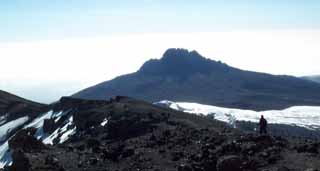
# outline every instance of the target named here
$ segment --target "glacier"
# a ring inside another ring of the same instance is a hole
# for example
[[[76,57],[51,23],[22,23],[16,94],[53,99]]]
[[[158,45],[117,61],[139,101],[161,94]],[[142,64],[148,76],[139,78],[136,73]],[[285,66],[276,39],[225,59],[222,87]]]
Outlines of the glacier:
[[[235,121],[242,121],[259,122],[260,116],[263,115],[268,121],[268,123],[290,125],[302,127],[313,130],[317,130],[320,129],[320,106],[296,106],[281,110],[258,111],[237,109],[221,107],[214,106],[201,104],[197,103],[179,102],[174,102],[166,100],[154,103],[157,105],[166,106],[173,109],[189,113],[207,115],[212,115],[215,119],[232,124]]]

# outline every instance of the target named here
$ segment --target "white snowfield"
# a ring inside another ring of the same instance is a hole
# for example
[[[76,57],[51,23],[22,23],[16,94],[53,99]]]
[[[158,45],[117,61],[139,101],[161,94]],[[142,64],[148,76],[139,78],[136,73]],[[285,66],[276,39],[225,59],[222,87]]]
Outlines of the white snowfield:
[[[57,137],[60,136],[59,144],[60,143],[62,143],[68,140],[69,136],[75,134],[76,132],[76,128],[74,125],[72,128],[73,120],[73,116],[69,116],[69,118],[59,127],[51,134],[46,134],[43,132],[43,128],[44,120],[46,119],[55,118],[55,122],[57,122],[62,116],[66,115],[70,111],[63,111],[57,112],[49,111],[45,113],[44,113],[35,119],[31,122],[24,126],[24,130],[26,128],[33,127],[37,129],[35,136],[36,138],[40,140],[45,144],[53,144],[53,140]],[[8,130],[10,130],[18,127],[21,126],[27,122],[29,118],[27,117],[23,117],[10,122],[9,122],[5,124],[0,127],[0,138],[7,141],[2,142],[0,146],[0,168],[2,168],[6,165],[10,165],[12,162],[11,153],[9,149],[8,142],[12,136],[9,138],[5,138],[3,137],[7,137]]]
[[[7,165],[11,164],[12,160],[11,158],[11,154],[9,150],[8,142],[7,138],[8,134],[12,131],[20,126],[21,126],[29,120],[29,118],[27,115],[26,117],[22,117],[15,120],[9,122],[0,126],[0,140],[2,144],[0,146],[0,168],[2,168],[6,165]]]
[[[219,107],[194,103],[178,102],[174,102],[165,100],[158,102],[154,104],[164,105],[169,107],[173,109],[189,113],[200,114],[206,115],[210,114],[214,115],[214,118],[221,121],[229,123],[235,121],[233,120],[240,121],[245,121],[258,122],[262,114],[268,121],[268,123],[280,124],[293,125],[303,127],[314,130],[316,129],[320,129],[320,106],[297,106],[288,108],[284,110],[274,110],[258,112],[251,110],[234,109],[230,108]]]
[[[10,134],[10,132],[27,122],[29,119],[29,117],[27,116],[25,116],[9,122],[0,126],[0,142],[2,142],[6,140],[7,138],[7,134]]]
[[[4,168],[4,166],[9,165],[13,164],[12,163],[11,151],[10,153],[9,148],[8,141],[4,142],[2,145],[1,143],[0,150],[0,168]]]

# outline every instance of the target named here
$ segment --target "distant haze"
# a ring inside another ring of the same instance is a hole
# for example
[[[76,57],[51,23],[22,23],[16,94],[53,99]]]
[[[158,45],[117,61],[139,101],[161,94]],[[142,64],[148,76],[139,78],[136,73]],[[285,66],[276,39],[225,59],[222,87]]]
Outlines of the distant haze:
[[[167,48],[186,48],[190,50],[196,50],[203,56],[216,60],[220,60],[230,65],[243,69],[276,74],[283,74],[299,76],[320,74],[320,22],[319,1],[302,1],[298,0],[286,1],[245,1],[231,0],[227,3],[221,0],[213,1],[148,0],[132,1],[126,0],[119,2],[115,1],[85,0],[27,1],[14,0],[0,2],[0,19],[5,22],[0,23],[0,89],[34,100],[47,103],[55,101],[64,95],[70,95],[82,89],[123,74],[134,72],[147,60],[151,58],[160,58]]]
[[[320,52],[317,47],[320,47],[320,31],[270,31],[248,32],[241,31],[237,32],[184,33],[171,34],[167,33],[151,34],[142,34],[110,37],[94,38],[72,39],[63,40],[10,43],[4,43],[0,44],[0,52],[2,67],[0,67],[0,83],[1,89],[15,93],[22,96],[43,102],[51,102],[63,95],[69,95],[84,88],[115,77],[119,75],[134,72],[147,60],[151,58],[160,58],[166,49],[172,47],[179,47],[197,50],[201,54],[206,57],[216,60],[220,60],[232,66],[248,70],[278,74],[283,74],[299,76],[316,74],[320,72],[318,65],[320,62]]]

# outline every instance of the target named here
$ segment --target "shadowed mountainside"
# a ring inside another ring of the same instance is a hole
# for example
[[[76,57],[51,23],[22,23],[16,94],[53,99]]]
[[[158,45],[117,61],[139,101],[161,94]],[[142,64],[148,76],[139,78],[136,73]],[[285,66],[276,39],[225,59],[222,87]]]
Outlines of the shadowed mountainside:
[[[27,116],[34,117],[42,111],[43,111],[46,106],[46,105],[31,101],[17,96],[4,91],[0,91],[0,116],[6,117],[7,122],[23,116]]]
[[[297,77],[280,75],[273,75],[241,70],[227,65],[221,62],[205,58],[195,51],[190,51],[182,49],[170,49],[166,51],[161,59],[152,59],[148,61],[136,72],[131,74],[120,76],[112,80],[104,82],[76,93],[73,97],[88,99],[106,99],[118,95],[123,95],[154,102],[166,99],[173,101],[194,102],[218,106],[258,110],[283,109],[291,106],[304,105],[320,105],[320,89],[320,85]]]
[[[301,77],[304,79],[312,81],[319,83],[320,83],[320,75],[315,75],[317,76],[309,76]]]

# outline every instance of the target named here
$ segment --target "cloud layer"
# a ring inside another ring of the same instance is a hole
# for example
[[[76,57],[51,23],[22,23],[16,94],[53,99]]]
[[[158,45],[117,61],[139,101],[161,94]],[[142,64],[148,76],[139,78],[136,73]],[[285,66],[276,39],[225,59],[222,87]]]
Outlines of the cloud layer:
[[[106,80],[111,79],[119,75],[134,72],[147,60],[151,58],[160,58],[162,54],[167,48],[176,47],[194,49],[204,56],[212,59],[224,61],[228,64],[242,69],[279,74],[295,75],[297,76],[319,74],[320,54],[318,47],[320,47],[320,30],[288,30],[270,31],[246,31],[212,32],[168,33],[153,33],[137,34],[92,38],[87,38],[26,42],[4,43],[0,44],[0,57],[1,61],[0,74],[0,89],[8,91],[35,100],[43,102],[51,102],[58,99],[61,95],[69,95],[84,88]]]

